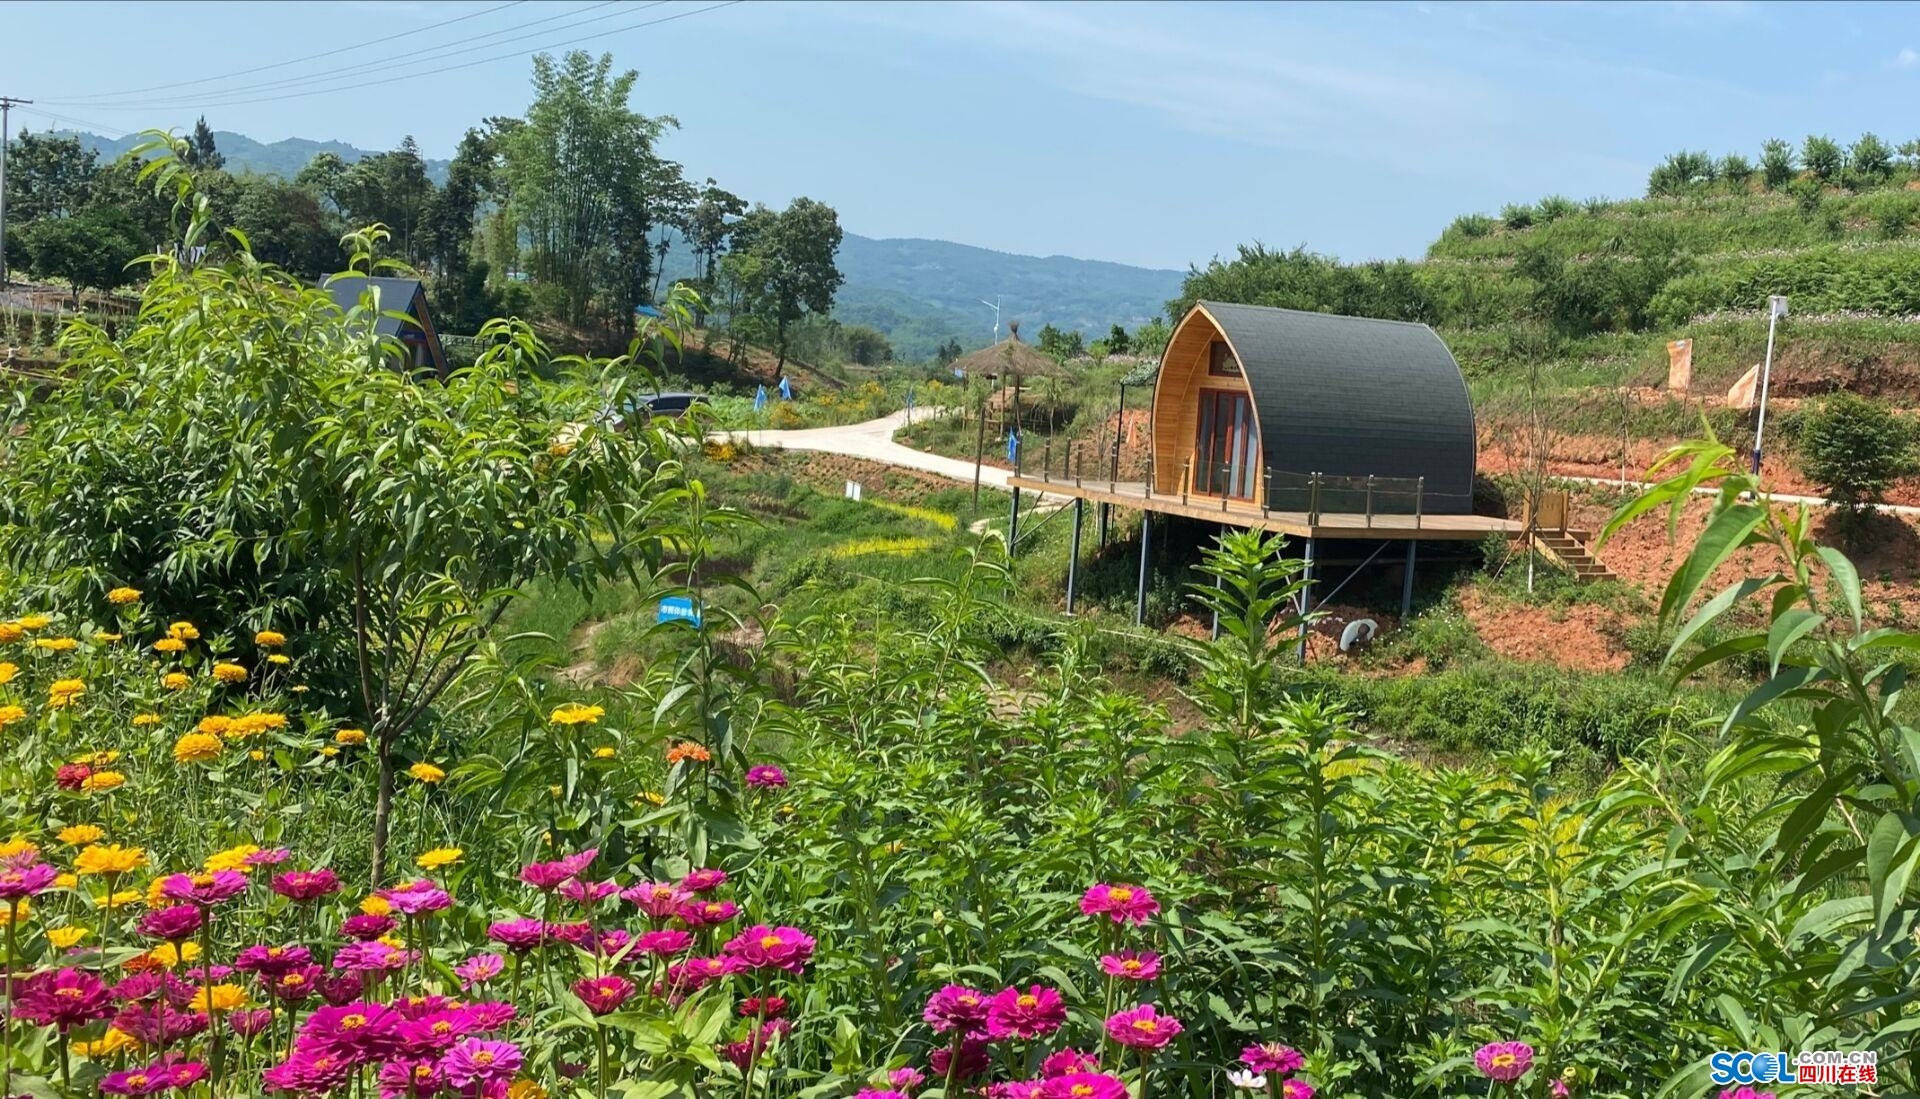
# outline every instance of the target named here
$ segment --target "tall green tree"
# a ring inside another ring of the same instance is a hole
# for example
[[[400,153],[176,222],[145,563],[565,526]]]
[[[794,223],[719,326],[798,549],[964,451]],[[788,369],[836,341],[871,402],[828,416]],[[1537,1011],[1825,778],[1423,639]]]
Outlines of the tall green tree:
[[[449,167],[446,182],[430,199],[426,216],[429,257],[435,269],[444,278],[458,281],[466,270],[473,250],[478,212],[493,189],[498,157],[490,134],[476,128],[468,128]]]
[[[422,266],[429,235],[426,222],[436,192],[414,138],[409,134],[396,149],[367,157],[348,168],[341,183],[346,215],[350,221],[362,224],[381,223],[390,229],[396,254],[412,267]]]
[[[338,216],[346,213],[346,182],[349,166],[343,158],[331,151],[323,151],[315,155],[296,175],[294,183],[310,190]]]
[[[1760,166],[1766,186],[1770,189],[1776,190],[1784,186],[1792,179],[1796,163],[1795,151],[1792,143],[1774,137],[1762,145],[1760,156]]]
[[[71,217],[42,219],[24,228],[22,239],[31,270],[38,276],[65,279],[72,287],[74,305],[79,308],[83,289],[108,290],[130,283],[136,275],[128,266],[147,250],[132,219],[124,212],[108,207],[93,207]]]
[[[89,203],[99,171],[95,154],[76,138],[22,131],[8,146],[6,194],[9,223],[17,228],[39,219],[68,216]]]
[[[630,330],[634,306],[642,301],[652,270],[650,230],[661,221],[661,206],[677,196],[666,194],[678,173],[654,153],[655,142],[674,120],[641,115],[629,106],[637,72],[614,73],[610,54],[597,59],[577,50],[558,60],[544,54],[534,58],[534,98],[523,124],[501,136],[502,168],[515,235],[525,250],[525,270],[550,288],[557,317],[575,326],[610,317],[620,332]]]
[[[747,311],[759,315],[772,330],[780,368],[785,366],[792,326],[806,315],[827,313],[844,278],[834,262],[844,233],[831,206],[802,196],[776,214],[760,206],[735,226],[736,254],[743,250],[757,262],[749,286]]]
[[[688,216],[687,239],[698,260],[697,277],[703,280],[713,280],[718,259],[727,246],[734,221],[746,213],[748,204],[740,197],[718,186],[713,178],[708,178]]]
[[[223,170],[225,161],[224,156],[217,148],[215,138],[203,115],[197,119],[183,159],[188,166],[198,170],[212,171]]]
[[[1808,170],[1821,182],[1831,182],[1839,176],[1845,165],[1845,153],[1839,144],[1824,135],[1809,135],[1802,145],[1801,158]]]

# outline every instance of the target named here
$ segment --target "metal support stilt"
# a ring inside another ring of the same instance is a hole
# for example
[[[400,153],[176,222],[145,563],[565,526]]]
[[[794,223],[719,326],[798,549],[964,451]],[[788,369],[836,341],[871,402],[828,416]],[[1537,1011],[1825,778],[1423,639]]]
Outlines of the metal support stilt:
[[[1144,621],[1144,604],[1147,586],[1150,548],[1151,513],[1143,513],[1140,543],[1140,559],[1136,599],[1136,612],[1134,622],[1136,626],[1142,625]]]
[[[1066,591],[1066,612],[1069,616],[1074,613],[1076,597],[1077,567],[1079,559],[1084,507],[1085,500],[1076,496],[1073,506],[1073,517]]]
[[[1299,628],[1298,651],[1298,659],[1303,667],[1307,658],[1308,636],[1309,628],[1305,618],[1312,608],[1311,598],[1314,579],[1314,571],[1317,539],[1309,538],[1305,542],[1305,568],[1303,574],[1304,583],[1299,596],[1299,613],[1302,619]]]
[[[1108,539],[1108,534],[1111,504],[1104,502],[1097,507],[1097,543],[1099,548],[1104,549]]]
[[[1406,558],[1404,567],[1402,600],[1400,617],[1403,625],[1410,614],[1413,594],[1417,541],[1409,540],[1407,544]]]
[[[1211,614],[1210,640],[1218,641],[1220,634],[1220,627],[1219,612],[1217,604]],[[1217,545],[1222,545],[1227,528],[1222,524],[1217,539]],[[1216,572],[1215,585],[1217,591],[1223,586],[1222,577]]]
[[[1009,559],[1012,559],[1017,541],[1017,529],[1019,517],[1021,490],[1017,487],[1013,487],[1011,491],[1011,505],[1008,536],[1008,545]]]

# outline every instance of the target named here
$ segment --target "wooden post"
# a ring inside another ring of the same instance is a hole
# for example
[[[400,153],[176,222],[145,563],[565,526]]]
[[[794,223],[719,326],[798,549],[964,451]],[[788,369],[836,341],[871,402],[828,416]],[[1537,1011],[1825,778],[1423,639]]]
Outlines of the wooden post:
[[[1043,480],[1051,481],[1051,471],[1050,467],[1051,457],[1051,438],[1049,437],[1043,444],[1043,461],[1041,475]],[[1016,461],[1018,452],[1016,450]]]
[[[1010,514],[1008,538],[1008,550],[1010,563],[1013,556],[1017,541],[1017,526],[1019,517],[1020,489],[1016,486],[1011,489],[1012,502]]]
[[[1137,584],[1135,626],[1142,625],[1144,620],[1144,603],[1147,586],[1150,543],[1151,512],[1143,512],[1140,544],[1140,560]]]
[[[1373,526],[1375,476],[1370,474],[1367,477],[1365,495],[1365,524],[1369,529]]]
[[[1402,628],[1410,614],[1415,572],[1416,540],[1408,539],[1404,569],[1401,614]]]
[[[1314,472],[1309,475],[1309,487],[1307,517],[1309,527],[1317,526],[1319,517],[1319,502],[1321,483],[1321,473]]]
[[[1270,517],[1271,511],[1271,495],[1272,471],[1270,467],[1263,471],[1262,509],[1263,515]]]
[[[1316,552],[1316,539],[1309,537],[1305,545],[1305,569],[1303,575],[1305,583],[1301,590],[1299,598],[1299,613],[1302,619],[1299,627],[1298,658],[1302,666],[1306,665],[1309,627],[1306,617],[1312,610],[1311,600]]]
[[[1192,458],[1182,462],[1179,490],[1182,505],[1187,503],[1190,490],[1190,478],[1192,463]]]
[[[1073,522],[1071,534],[1069,563],[1066,590],[1066,614],[1072,615],[1075,609],[1077,573],[1083,518],[1084,498],[1076,497],[1074,501]]]
[[[1415,502],[1415,520],[1414,525],[1417,530],[1423,526],[1423,511],[1424,477],[1419,475],[1416,479]]]
[[[983,392],[979,407],[977,426],[976,453],[973,488],[973,505],[976,509],[979,505],[981,476],[984,448],[986,398]]]

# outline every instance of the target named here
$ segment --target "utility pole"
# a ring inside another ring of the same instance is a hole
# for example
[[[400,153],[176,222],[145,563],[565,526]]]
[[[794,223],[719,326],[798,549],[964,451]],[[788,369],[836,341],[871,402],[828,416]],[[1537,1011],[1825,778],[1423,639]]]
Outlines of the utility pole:
[[[5,252],[6,208],[6,183],[7,149],[9,142],[9,131],[10,111],[13,106],[30,104],[34,101],[0,95],[0,289],[9,285],[9,274]]]
[[[1752,473],[1757,478],[1761,472],[1762,462],[1762,443],[1766,418],[1766,408],[1777,321],[1788,313],[1788,298],[1783,295],[1774,295],[1769,298],[1768,310],[1769,314],[1768,337],[1760,381],[1756,430],[1752,458]]]

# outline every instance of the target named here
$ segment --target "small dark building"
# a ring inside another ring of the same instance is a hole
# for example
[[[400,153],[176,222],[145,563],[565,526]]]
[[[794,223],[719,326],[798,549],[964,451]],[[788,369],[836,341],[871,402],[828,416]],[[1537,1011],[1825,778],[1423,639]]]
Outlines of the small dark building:
[[[1193,306],[1175,329],[1161,361],[1152,419],[1155,491],[1243,502],[1276,510],[1308,510],[1304,488],[1317,473],[1320,496],[1313,510],[1360,511],[1361,504],[1340,498],[1355,493],[1354,479],[1380,482],[1367,507],[1379,511],[1415,511],[1410,483],[1420,482],[1418,509],[1428,514],[1470,514],[1477,449],[1473,412],[1464,377],[1444,342],[1426,325],[1283,309],[1202,301]]]
[[[447,360],[431,315],[422,283],[419,279],[347,275],[330,278],[325,288],[343,312],[354,308],[371,288],[377,298],[377,306],[382,314],[375,323],[375,331],[379,336],[396,338],[405,347],[409,366],[417,371],[430,371],[443,380],[448,374]],[[405,318],[388,315],[393,313],[403,314]]]

